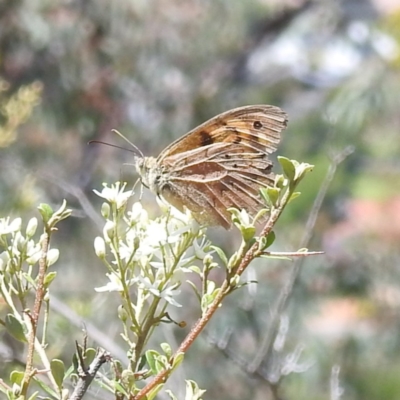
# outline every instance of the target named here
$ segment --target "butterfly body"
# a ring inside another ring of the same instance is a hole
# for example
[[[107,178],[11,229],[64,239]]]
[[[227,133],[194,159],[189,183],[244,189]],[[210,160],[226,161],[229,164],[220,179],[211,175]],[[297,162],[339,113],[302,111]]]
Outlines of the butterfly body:
[[[268,159],[268,155],[275,151],[280,139],[280,133],[287,125],[287,116],[280,108],[266,105],[256,105],[237,108],[221,114],[204,123],[170,145],[157,157],[141,157],[136,160],[136,168],[144,185],[157,195],[162,197],[175,207],[182,211],[186,208],[190,210],[194,218],[201,224],[222,226],[227,229],[231,227],[231,220],[228,208],[246,209],[252,217],[264,206],[259,193],[259,189],[273,184],[272,162]]]

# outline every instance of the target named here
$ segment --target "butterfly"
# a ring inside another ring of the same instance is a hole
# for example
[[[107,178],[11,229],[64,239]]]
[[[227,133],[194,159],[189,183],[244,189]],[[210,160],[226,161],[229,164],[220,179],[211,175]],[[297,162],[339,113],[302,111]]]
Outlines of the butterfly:
[[[164,149],[157,158],[138,156],[135,161],[135,166],[143,185],[181,211],[188,209],[196,221],[202,225],[221,226],[228,230],[232,224],[229,208],[245,209],[252,217],[265,205],[260,196],[260,188],[273,184],[272,163],[267,156],[275,151],[280,140],[280,135],[287,125],[287,114],[278,107],[269,105],[251,105],[233,109],[218,115],[202,124],[175,141]]]

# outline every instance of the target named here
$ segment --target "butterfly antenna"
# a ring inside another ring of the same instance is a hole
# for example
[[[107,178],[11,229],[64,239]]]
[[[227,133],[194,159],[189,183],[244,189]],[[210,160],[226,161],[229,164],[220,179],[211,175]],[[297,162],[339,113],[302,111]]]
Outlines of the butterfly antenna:
[[[135,145],[127,138],[117,130],[116,129],[112,129],[112,132],[116,133],[119,136],[129,144],[130,144],[138,155],[142,158],[144,157],[144,155],[139,148]]]
[[[116,148],[134,153],[137,155],[138,151],[138,149],[136,148],[133,150],[129,149],[116,145],[101,141],[97,140],[92,140],[87,143],[89,144],[100,144],[105,145],[107,146]],[[143,153],[139,152],[139,155],[142,156],[142,154]]]

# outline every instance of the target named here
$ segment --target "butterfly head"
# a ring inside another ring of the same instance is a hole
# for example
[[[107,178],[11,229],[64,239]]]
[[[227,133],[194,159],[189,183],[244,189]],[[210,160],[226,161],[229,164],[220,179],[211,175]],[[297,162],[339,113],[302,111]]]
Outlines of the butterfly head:
[[[162,187],[163,179],[163,172],[161,167],[157,163],[156,158],[152,157],[137,157],[135,164],[136,170],[140,177],[142,184],[156,194],[159,195]]]

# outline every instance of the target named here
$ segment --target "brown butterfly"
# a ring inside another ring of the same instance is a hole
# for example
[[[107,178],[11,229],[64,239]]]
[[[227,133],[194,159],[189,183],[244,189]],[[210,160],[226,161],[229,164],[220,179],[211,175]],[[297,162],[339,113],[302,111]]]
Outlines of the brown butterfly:
[[[138,157],[135,164],[143,185],[181,211],[188,208],[198,223],[209,225],[219,225],[227,229],[231,228],[231,214],[226,210],[231,207],[246,210],[252,217],[265,206],[260,196],[259,189],[273,184],[272,163],[267,156],[275,151],[280,140],[280,134],[287,126],[287,114],[278,107],[267,105],[251,105],[233,109],[218,115],[194,129],[165,148],[158,157]]]

